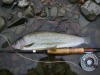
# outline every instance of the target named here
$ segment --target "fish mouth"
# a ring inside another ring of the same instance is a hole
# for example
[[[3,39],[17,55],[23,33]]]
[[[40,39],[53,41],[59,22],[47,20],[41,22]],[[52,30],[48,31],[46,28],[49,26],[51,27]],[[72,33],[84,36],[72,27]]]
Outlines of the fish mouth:
[[[23,49],[25,42],[24,40],[20,40],[18,41],[12,45],[13,48],[18,49]]]

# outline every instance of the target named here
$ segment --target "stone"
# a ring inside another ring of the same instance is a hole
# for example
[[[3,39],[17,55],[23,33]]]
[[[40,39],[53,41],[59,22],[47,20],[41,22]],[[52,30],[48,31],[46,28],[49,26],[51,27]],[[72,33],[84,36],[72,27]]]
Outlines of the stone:
[[[55,17],[57,17],[57,12],[58,10],[56,6],[55,6],[51,8],[50,11],[50,16]]]
[[[80,15],[79,22],[81,29],[87,26],[90,22],[89,21],[85,19],[83,15]]]
[[[96,3],[100,3],[100,0],[95,0]]]
[[[28,0],[19,0],[18,2],[18,6],[22,8],[23,8],[29,5],[29,4]]]
[[[66,12],[64,8],[59,8],[58,11],[58,16],[64,16]]]
[[[22,12],[18,12],[17,14],[19,18],[22,18],[23,17],[23,13]]]
[[[40,16],[42,17],[46,17],[47,15],[47,13],[46,12],[42,12]]]
[[[10,28],[10,30],[16,34],[19,34],[23,32],[25,28],[25,26],[23,25],[19,26],[18,26]]]
[[[28,7],[25,11],[25,16],[30,17],[28,18],[32,18],[34,16],[35,12],[34,11],[34,7],[32,6],[28,6]]]
[[[96,18],[100,13],[100,6],[93,2],[94,1],[89,0],[85,2],[86,3],[81,6],[81,11],[86,18],[91,21],[96,19]]]
[[[7,17],[7,20],[12,20],[14,17],[14,15],[10,13]]]
[[[0,31],[2,31],[5,27],[5,25],[6,23],[4,18],[0,16]]]
[[[11,4],[15,1],[13,0],[2,0],[3,3],[7,4]]]

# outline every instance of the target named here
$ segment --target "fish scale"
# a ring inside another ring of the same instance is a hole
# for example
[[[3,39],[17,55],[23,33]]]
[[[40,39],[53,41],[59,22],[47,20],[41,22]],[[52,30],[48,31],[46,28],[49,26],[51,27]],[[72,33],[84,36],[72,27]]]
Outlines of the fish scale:
[[[22,50],[30,50],[34,49],[39,50],[46,49],[54,47],[58,48],[69,47],[74,47],[82,44],[85,43],[85,39],[83,37],[73,36],[75,35],[64,34],[52,32],[36,32],[34,33],[28,34],[24,36],[19,40],[18,39],[18,43],[16,43],[13,47],[17,48],[18,50],[18,48]],[[31,46],[27,47],[24,46],[29,44],[30,44],[33,43]],[[23,44],[23,45],[21,44],[23,43],[19,43],[22,42],[21,40],[23,40],[24,43]],[[23,48],[21,47],[21,48],[17,46],[22,46],[23,46]]]

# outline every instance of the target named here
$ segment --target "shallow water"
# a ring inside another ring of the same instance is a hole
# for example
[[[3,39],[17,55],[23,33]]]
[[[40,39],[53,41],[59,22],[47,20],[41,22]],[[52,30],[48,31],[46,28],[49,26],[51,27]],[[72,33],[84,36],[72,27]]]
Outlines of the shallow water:
[[[14,9],[9,9],[12,7],[6,6],[2,6],[2,2],[0,0],[0,16],[1,16],[5,17],[6,21],[6,25],[4,29],[0,32],[0,34],[5,34],[10,41],[11,44],[18,40],[18,39],[26,34],[31,33],[29,32],[44,31],[49,31],[62,33],[75,35],[85,37],[90,37],[91,39],[91,43],[88,45],[82,45],[78,47],[90,48],[91,47],[95,48],[99,48],[100,46],[100,24],[100,16],[98,16],[96,20],[92,21],[89,21],[88,25],[82,26],[79,22],[80,15],[82,15],[78,6],[77,8],[77,4],[71,4],[66,0],[62,0],[60,1],[58,0],[58,4],[61,3],[65,3],[65,5],[69,5],[66,7],[70,7],[69,10],[72,13],[68,12],[67,12],[65,16],[60,18],[59,17],[55,20],[57,21],[48,21],[52,19],[52,17],[43,17],[42,19],[38,16],[31,18],[26,17],[27,21],[22,23],[21,25],[18,21],[17,26],[8,27],[9,25],[10,24],[18,19],[20,19],[20,17],[18,17],[18,13],[21,12],[23,15],[24,13],[24,9],[20,8],[19,9],[16,5]],[[21,54],[24,55],[26,57],[28,57],[34,60],[40,60],[44,61],[48,60],[50,61],[55,60],[60,61],[58,60],[66,61],[70,61],[78,65],[79,66],[76,66],[67,62],[63,63],[55,63],[57,64],[51,63],[53,64],[47,63],[39,63],[31,61],[20,56],[15,53],[0,53],[0,69],[7,69],[14,75],[33,75],[31,74],[38,75],[75,75],[90,75],[88,74],[94,75],[98,75],[100,74],[99,69],[100,71],[100,66],[99,64],[95,71],[91,72],[87,72],[82,69],[79,65],[79,63],[80,59],[83,54],[81,55],[53,55],[49,56],[46,54]],[[1,37],[0,38],[0,50],[12,50],[11,47],[9,47],[6,41]],[[31,0],[33,1],[35,5],[34,4],[35,9],[43,7],[42,3],[38,0]],[[12,13],[14,16],[15,17],[11,20],[13,21],[8,21],[7,19],[10,13]],[[100,58],[99,53],[96,53],[97,57]],[[11,74],[7,74],[5,75],[9,75]],[[53,1],[56,2],[56,0]],[[62,19],[65,18],[65,20]],[[84,20],[83,24],[85,22]],[[8,48],[5,48],[6,46]],[[51,4],[53,3],[52,1]],[[78,15],[78,19],[77,17]],[[2,48],[3,46],[4,48]],[[0,71],[1,74],[1,70]]]

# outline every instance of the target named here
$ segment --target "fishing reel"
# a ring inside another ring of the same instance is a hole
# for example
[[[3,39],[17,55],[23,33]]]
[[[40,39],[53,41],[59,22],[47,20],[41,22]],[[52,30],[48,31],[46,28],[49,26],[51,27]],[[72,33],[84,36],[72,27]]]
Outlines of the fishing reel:
[[[96,55],[91,52],[85,54],[81,57],[80,62],[80,66],[81,66],[83,70],[88,71],[94,71],[98,65],[98,59]]]

